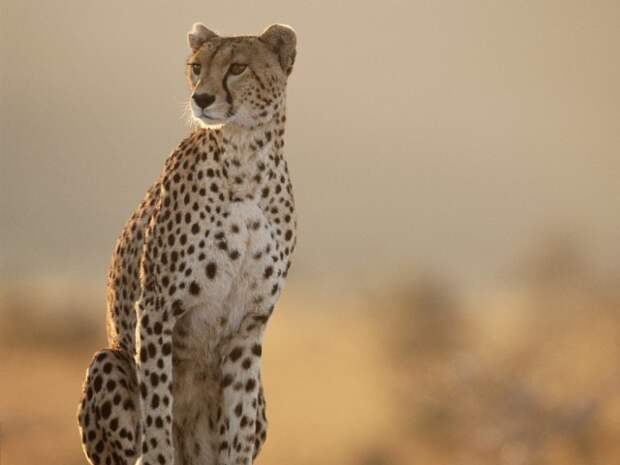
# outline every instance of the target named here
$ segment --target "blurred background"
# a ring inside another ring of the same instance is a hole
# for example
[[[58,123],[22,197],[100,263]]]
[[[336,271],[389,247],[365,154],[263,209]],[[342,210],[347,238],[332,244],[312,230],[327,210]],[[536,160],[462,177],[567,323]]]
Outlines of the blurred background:
[[[83,375],[93,353],[104,345],[105,273],[116,236],[169,154],[188,130],[182,107],[189,94],[185,84],[186,32],[198,20],[224,35],[257,34],[274,21],[291,24],[298,32],[298,59],[289,82],[287,152],[299,213],[299,244],[287,288],[267,331],[264,366],[270,424],[269,439],[256,464],[316,465],[476,465],[617,464],[620,453],[620,6],[616,0],[401,1],[210,2],[105,2],[4,0],[0,8],[0,464],[84,465],[75,417]]]

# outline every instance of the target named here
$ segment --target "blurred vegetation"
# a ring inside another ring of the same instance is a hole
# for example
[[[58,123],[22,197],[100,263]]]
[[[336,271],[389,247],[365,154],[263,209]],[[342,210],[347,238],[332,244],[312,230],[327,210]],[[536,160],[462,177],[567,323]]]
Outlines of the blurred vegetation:
[[[308,299],[305,293],[290,291],[267,339],[266,366],[271,413],[270,440],[258,463],[381,465],[552,465],[614,465],[620,453],[620,289],[618,277],[597,274],[574,243],[552,239],[536,247],[512,268],[507,284],[489,291],[467,292],[438,276],[419,276],[366,296],[338,296],[330,305]],[[104,343],[103,311],[95,305],[86,310],[81,303],[61,298],[52,306],[34,292],[4,291],[0,299],[0,343],[6,362],[2,364],[3,394],[0,406],[2,464],[22,465],[34,463],[83,464],[74,416],[82,376],[91,354]]]
[[[436,463],[505,465],[598,464],[616,464],[620,451],[618,439],[620,432],[620,287],[612,285],[618,280],[609,276],[595,276],[577,246],[569,241],[549,239],[533,250],[517,268],[510,292],[464,298],[438,279],[426,278],[399,290],[388,339],[393,340],[391,359],[400,375],[397,385],[400,419],[403,426],[403,458],[397,463]]]

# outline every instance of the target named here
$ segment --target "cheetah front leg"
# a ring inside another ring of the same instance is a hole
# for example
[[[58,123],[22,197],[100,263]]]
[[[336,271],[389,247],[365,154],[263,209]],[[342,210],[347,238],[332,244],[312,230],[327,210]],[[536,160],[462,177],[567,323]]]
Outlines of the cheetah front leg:
[[[136,465],[174,465],[174,449],[172,437],[172,409],[173,405],[172,388],[172,336],[175,322],[182,312],[180,301],[169,304],[163,297],[156,295],[143,296],[136,305],[137,315],[136,337],[137,345],[136,362],[140,396],[140,425],[142,433],[141,456]]]
[[[223,345],[221,351],[221,365],[222,411],[218,413],[219,465],[248,465],[252,463],[265,439],[267,426],[264,408],[260,371],[260,362],[262,351],[262,338],[268,314],[250,314],[244,318],[239,332]]]

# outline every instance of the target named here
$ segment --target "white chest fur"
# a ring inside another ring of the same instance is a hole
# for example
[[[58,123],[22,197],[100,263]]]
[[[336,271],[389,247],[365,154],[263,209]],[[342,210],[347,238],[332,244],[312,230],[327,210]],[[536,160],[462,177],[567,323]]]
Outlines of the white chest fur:
[[[253,201],[231,203],[228,208],[229,213],[222,227],[223,231],[239,228],[237,233],[227,238],[227,248],[238,252],[239,256],[233,263],[224,256],[216,263],[222,280],[216,289],[212,282],[204,287],[214,292],[208,292],[200,302],[188,309],[187,313],[179,320],[175,329],[175,356],[181,359],[207,360],[211,358],[220,342],[231,334],[237,331],[244,317],[249,313],[253,312],[259,303],[256,296],[271,295],[273,290],[273,283],[264,281],[265,270],[269,268],[277,275],[282,275],[284,270],[272,265],[271,255],[277,248],[273,227],[261,208]],[[217,244],[213,242],[211,247],[216,248]]]

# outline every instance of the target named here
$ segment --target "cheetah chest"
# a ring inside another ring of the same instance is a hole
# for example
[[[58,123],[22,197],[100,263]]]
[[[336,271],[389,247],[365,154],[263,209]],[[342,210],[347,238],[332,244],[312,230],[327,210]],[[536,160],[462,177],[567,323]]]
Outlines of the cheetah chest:
[[[221,226],[214,229],[212,236],[205,248],[205,252],[192,260],[189,265],[193,268],[194,282],[199,293],[188,300],[186,312],[176,324],[174,334],[174,356],[180,360],[194,360],[204,364],[210,363],[221,341],[237,331],[244,317],[250,313],[264,313],[272,307],[282,285],[284,266],[278,259],[279,246],[271,222],[256,202],[247,201],[231,203],[220,220]]]

